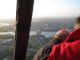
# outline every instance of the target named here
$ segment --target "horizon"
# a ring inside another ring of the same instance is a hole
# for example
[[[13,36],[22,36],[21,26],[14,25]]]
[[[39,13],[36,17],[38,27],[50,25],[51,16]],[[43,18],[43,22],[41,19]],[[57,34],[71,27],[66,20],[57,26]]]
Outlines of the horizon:
[[[74,16],[72,17],[38,17],[32,18],[32,22],[37,22],[44,21],[48,21],[48,19],[76,19],[78,17]],[[14,22],[12,23],[16,22],[16,19],[0,19],[0,22]]]

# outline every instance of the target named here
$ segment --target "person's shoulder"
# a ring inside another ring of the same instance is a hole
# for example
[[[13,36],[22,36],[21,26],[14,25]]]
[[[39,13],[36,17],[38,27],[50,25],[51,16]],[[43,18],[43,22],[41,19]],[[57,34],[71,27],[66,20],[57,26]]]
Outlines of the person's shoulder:
[[[52,49],[53,49],[53,50],[58,48],[59,50],[59,48],[62,49],[66,49],[66,48],[75,46],[77,46],[75,47],[80,46],[80,39],[77,40],[73,42],[63,43],[56,45],[54,45]]]
[[[75,30],[69,34],[67,38],[66,38],[64,42],[73,42],[79,39],[80,39],[80,29],[76,29],[78,30]]]
[[[66,60],[69,56],[72,60],[72,58],[73,56],[78,55],[80,55],[79,50],[80,52],[80,40],[77,40],[77,41],[70,43],[63,43],[53,46],[52,51],[49,56],[49,59],[47,60],[50,60],[54,58],[54,60],[57,59],[55,60],[61,60],[59,58],[62,58],[62,60],[65,56]],[[76,57],[77,57],[78,56],[76,56]],[[57,57],[57,58],[56,58],[56,57]]]
[[[65,43],[63,43],[56,45],[53,46],[51,54],[54,55],[59,56],[57,55],[64,54],[66,52],[70,52],[71,49],[73,52],[79,50],[80,48],[79,49],[80,45],[80,39],[73,42]]]
[[[39,55],[41,55],[44,48],[43,46],[42,49],[41,47],[37,53]]]
[[[38,51],[35,55],[33,59],[34,60],[40,60],[41,54],[42,56],[42,52],[44,48],[45,47],[43,47],[38,50]]]

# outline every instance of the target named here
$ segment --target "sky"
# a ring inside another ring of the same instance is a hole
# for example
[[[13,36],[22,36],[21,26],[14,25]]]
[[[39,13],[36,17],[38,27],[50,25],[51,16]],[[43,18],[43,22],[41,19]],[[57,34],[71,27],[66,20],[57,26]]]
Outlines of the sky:
[[[80,15],[79,11],[80,13],[80,0],[35,0],[33,13],[33,17],[66,17],[79,16]]]
[[[14,19],[16,16],[16,4],[17,0],[0,0],[0,19]]]
[[[33,14],[33,18],[40,17],[64,17],[75,16],[79,16],[80,15],[79,11],[80,13],[80,0],[35,0],[34,3]],[[17,0],[0,0],[0,19],[11,19],[16,17],[16,4]]]

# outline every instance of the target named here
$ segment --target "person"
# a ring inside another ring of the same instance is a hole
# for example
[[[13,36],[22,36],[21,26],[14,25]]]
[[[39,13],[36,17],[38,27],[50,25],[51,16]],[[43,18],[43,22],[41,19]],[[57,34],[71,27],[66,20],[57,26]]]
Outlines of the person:
[[[79,16],[76,20],[74,27],[74,31],[68,35],[68,36],[63,43],[56,45],[52,47],[52,50],[47,60],[80,60],[80,18]]]
[[[51,43],[47,44],[38,51],[35,55],[33,59],[34,60],[46,60],[48,58],[49,54],[52,50],[53,49],[51,49],[53,45],[56,45],[62,43],[63,41],[69,34],[70,33],[69,30],[65,29],[62,29],[58,31],[52,38],[52,39]]]

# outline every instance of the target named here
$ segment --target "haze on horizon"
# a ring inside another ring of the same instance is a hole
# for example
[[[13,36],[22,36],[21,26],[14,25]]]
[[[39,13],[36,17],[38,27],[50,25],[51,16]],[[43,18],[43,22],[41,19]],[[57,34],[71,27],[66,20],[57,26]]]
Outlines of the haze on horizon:
[[[55,17],[59,18],[57,17],[75,17],[80,16],[80,12],[79,14],[80,10],[80,0],[35,0],[34,3],[33,14],[33,18],[38,18],[51,17],[55,18]],[[16,15],[16,2],[18,1],[14,0],[1,0],[0,3],[0,19],[13,19],[11,20],[15,19]]]

